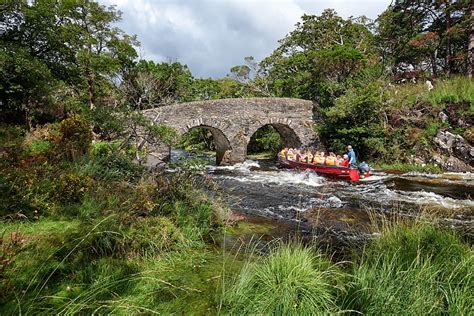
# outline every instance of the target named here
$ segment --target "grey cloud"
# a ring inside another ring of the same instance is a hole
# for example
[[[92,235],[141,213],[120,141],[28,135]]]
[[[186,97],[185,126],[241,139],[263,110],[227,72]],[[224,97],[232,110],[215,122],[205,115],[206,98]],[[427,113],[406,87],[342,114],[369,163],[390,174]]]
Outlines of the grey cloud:
[[[123,13],[123,18],[119,25],[126,33],[138,35],[144,59],[153,59],[158,62],[164,61],[168,58],[175,59],[188,65],[195,77],[224,77],[232,66],[242,63],[245,56],[252,55],[258,60],[267,56],[278,46],[277,41],[291,31],[303,13],[318,14],[325,8],[333,7],[343,16],[364,14],[374,19],[389,4],[389,0],[334,1],[278,0],[274,1],[264,0],[247,1],[243,0],[198,0],[100,0],[105,4],[115,4]]]

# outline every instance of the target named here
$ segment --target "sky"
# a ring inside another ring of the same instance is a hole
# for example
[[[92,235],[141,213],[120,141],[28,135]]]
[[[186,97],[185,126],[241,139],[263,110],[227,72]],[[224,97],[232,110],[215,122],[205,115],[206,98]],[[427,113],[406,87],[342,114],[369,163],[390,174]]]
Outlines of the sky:
[[[100,4],[115,5],[122,13],[122,20],[118,26],[128,34],[136,34],[141,44],[139,51],[140,58],[153,60],[157,62],[178,61],[187,65],[195,77],[223,77],[230,73],[230,67],[244,63],[245,56],[254,56],[258,62],[278,47],[278,40],[293,30],[295,25],[304,13],[318,15],[326,8],[333,8],[344,18],[363,15],[374,19],[390,5],[391,0],[221,0],[99,0]]]

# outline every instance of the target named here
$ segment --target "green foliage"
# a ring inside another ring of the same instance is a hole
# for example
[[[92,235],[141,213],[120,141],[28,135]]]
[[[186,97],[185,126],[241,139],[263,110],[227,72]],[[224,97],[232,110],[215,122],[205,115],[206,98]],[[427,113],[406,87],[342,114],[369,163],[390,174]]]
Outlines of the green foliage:
[[[47,141],[48,140],[36,139],[38,140],[34,140],[31,142],[26,150],[32,155],[35,155],[47,152],[51,149],[51,142]]]
[[[291,314],[312,315],[329,314],[337,311],[335,300],[337,288],[340,284],[342,274],[334,265],[311,250],[297,245],[286,245],[272,251],[267,257],[256,263],[247,262],[234,282],[226,288],[224,295],[224,303],[229,306],[231,313],[248,314],[267,314],[286,315]]]
[[[75,160],[80,157],[88,153],[92,140],[92,131],[89,122],[78,116],[74,116],[61,121],[58,127],[58,135],[53,135],[57,147],[56,152],[61,155],[62,154],[71,160]]]
[[[470,18],[470,1],[425,2],[419,3],[411,1],[398,0],[392,3],[377,19],[377,34],[376,39],[381,51],[381,55],[385,64],[391,67],[394,73],[406,71],[408,65],[412,65],[414,69],[428,68],[434,76],[444,73],[449,75],[455,73],[465,74],[466,68],[465,57],[467,44],[469,40],[468,33],[461,31],[469,28]]]
[[[258,153],[268,151],[275,153],[277,152],[281,145],[281,136],[270,124],[259,129],[252,135],[248,145],[247,144],[247,149],[248,153]]]
[[[103,99],[113,88],[110,78],[119,74],[126,68],[130,66],[133,59],[137,56],[133,46],[137,43],[134,37],[130,37],[113,25],[120,20],[120,13],[113,7],[107,7],[93,1],[70,1],[58,2],[46,0],[29,3],[22,1],[9,1],[2,3],[0,22],[4,28],[1,39],[0,60],[0,95],[6,106],[2,107],[0,115],[2,119],[15,122],[25,121],[28,125],[53,121],[64,116],[64,110],[70,110],[69,105],[76,110],[78,105],[83,108],[86,102],[90,108],[103,103]]]
[[[213,134],[209,129],[203,128],[193,128],[181,136],[180,147],[188,151],[194,152],[215,150],[213,139]]]
[[[301,22],[296,25],[296,29],[280,41],[280,46],[268,57],[262,61],[262,66],[266,68],[269,78],[271,91],[278,96],[295,97],[318,101],[321,106],[326,107],[331,106],[334,98],[343,93],[345,81],[356,75],[368,61],[373,62],[376,58],[376,49],[374,44],[369,22],[365,17],[345,19],[338,16],[335,11],[327,9],[320,16],[310,15],[304,15]]]
[[[474,282],[473,257],[471,251],[453,232],[441,231],[433,225],[419,223],[412,227],[401,225],[385,228],[383,235],[380,239],[375,240],[364,252],[361,258],[354,266],[354,280],[347,295],[348,309],[353,309],[369,315],[380,314],[404,314],[449,313],[455,311],[461,314],[469,313],[471,307],[469,301],[472,301],[472,289]]]
[[[93,183],[91,177],[74,174],[70,174],[66,173],[60,176],[57,181],[54,185],[52,193],[53,193],[54,199],[63,204],[71,204],[76,203],[81,201],[85,193],[89,190]]]
[[[443,172],[443,170],[440,166],[433,164],[428,163],[428,164],[404,163],[399,162],[387,163],[379,163],[375,162],[375,163],[370,165],[375,169],[380,169],[388,171],[393,171],[393,170],[405,172],[414,172],[431,173],[438,174]]]
[[[211,164],[212,164],[214,159],[209,159],[197,157],[189,158],[184,157],[180,157],[177,161],[169,164],[170,168],[176,169],[194,172],[199,171],[204,171],[206,167],[207,166]]]
[[[181,300],[175,298],[189,290],[185,285],[200,286],[204,281],[188,272],[197,269],[205,256],[203,239],[221,226],[224,210],[197,189],[205,185],[193,175],[182,172],[167,176],[146,174],[131,161],[129,149],[121,149],[119,143],[95,142],[89,154],[73,161],[60,156],[51,165],[43,155],[30,152],[31,144],[40,139],[27,135],[27,142],[21,130],[3,127],[0,131],[2,139],[0,150],[4,158],[0,162],[0,205],[4,221],[0,224],[2,235],[2,276],[0,304],[7,313],[65,312],[121,311],[158,309],[163,303],[165,309],[174,310]],[[193,299],[208,308],[211,304],[207,294],[191,291]],[[60,131],[59,127],[37,132],[37,137],[56,131]],[[154,294],[150,297],[139,289],[148,287]],[[214,269],[209,269],[207,278],[214,277]],[[140,169],[139,178],[130,175]],[[171,297],[161,294],[176,291]],[[67,140],[77,140],[74,133]],[[59,132],[53,136],[61,139]],[[177,268],[180,272],[169,274]],[[188,281],[180,276],[190,276]],[[11,152],[4,149],[15,147]]]
[[[191,87],[193,80],[192,75],[187,66],[178,62],[156,63],[152,61],[141,60],[127,72],[122,85],[121,90],[125,96],[126,102],[131,108],[138,109],[146,109],[166,105],[172,103],[190,101],[192,98],[191,93]]]
[[[463,77],[452,77],[447,80],[441,80],[435,84],[435,88],[428,94],[427,99],[431,104],[439,106],[443,106],[445,104],[460,103],[467,102],[472,106],[474,103],[474,85],[470,79]],[[471,113],[474,112],[471,108]]]

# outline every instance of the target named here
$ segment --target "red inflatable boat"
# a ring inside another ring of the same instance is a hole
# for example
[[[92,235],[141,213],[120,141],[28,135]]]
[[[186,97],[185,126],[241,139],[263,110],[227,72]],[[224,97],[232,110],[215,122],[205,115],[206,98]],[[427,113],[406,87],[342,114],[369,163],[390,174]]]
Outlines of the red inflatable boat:
[[[289,168],[308,169],[312,170],[322,175],[344,180],[354,181],[358,181],[362,178],[366,178],[369,177],[369,171],[361,175],[358,170],[359,169],[340,166],[334,166],[318,164],[309,163],[293,161],[294,160],[288,160],[279,156],[279,162],[281,166]]]

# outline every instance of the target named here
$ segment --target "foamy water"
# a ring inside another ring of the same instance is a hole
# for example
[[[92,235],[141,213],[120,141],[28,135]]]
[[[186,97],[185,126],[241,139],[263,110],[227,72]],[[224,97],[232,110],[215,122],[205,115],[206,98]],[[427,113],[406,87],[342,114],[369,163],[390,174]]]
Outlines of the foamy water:
[[[266,199],[269,206],[265,207],[265,212],[277,213],[283,210],[300,212],[310,208],[320,207],[329,208],[339,208],[357,203],[383,206],[388,207],[401,203],[422,207],[426,206],[449,209],[470,208],[474,209],[474,200],[467,198],[455,198],[432,191],[442,191],[443,187],[430,190],[433,185],[444,186],[452,184],[463,185],[468,191],[470,185],[474,183],[474,174],[457,174],[453,173],[437,175],[438,174],[408,173],[401,175],[393,175],[380,172],[374,174],[358,183],[330,180],[309,170],[293,170],[262,167],[258,161],[247,160],[243,163],[232,166],[209,167],[208,171],[217,181],[225,181],[228,186],[234,184],[238,190],[248,190],[254,199]],[[410,190],[397,188],[396,179],[416,180],[417,186],[422,186],[421,190]],[[283,197],[279,198],[279,191],[281,196],[295,195],[287,201]],[[280,204],[274,199],[281,199]]]
[[[224,179],[232,179],[240,182],[261,183],[266,183],[284,186],[294,185],[299,186],[319,187],[325,185],[326,179],[309,170],[286,170],[278,169],[261,171],[255,169],[261,167],[259,163],[255,161],[248,160],[243,163],[237,164],[233,166],[212,166],[208,168],[209,173],[216,173],[216,171],[233,171],[232,173],[226,174],[221,173],[220,177]]]

